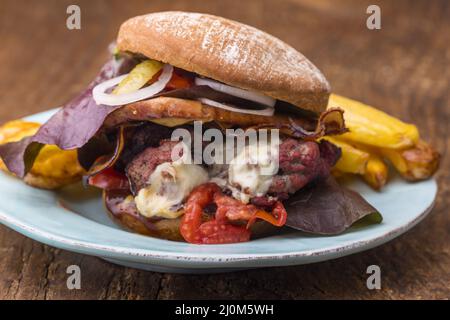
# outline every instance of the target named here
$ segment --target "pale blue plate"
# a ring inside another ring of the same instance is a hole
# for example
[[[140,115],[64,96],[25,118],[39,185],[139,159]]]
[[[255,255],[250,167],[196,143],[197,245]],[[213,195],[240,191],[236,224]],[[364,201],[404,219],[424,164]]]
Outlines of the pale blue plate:
[[[190,273],[210,273],[252,268],[304,264],[337,258],[372,248],[393,239],[411,228],[424,218],[433,206],[437,190],[435,179],[413,184],[394,177],[381,192],[375,192],[359,180],[349,181],[348,186],[362,194],[364,198],[380,211],[384,218],[383,223],[360,228],[351,228],[346,232],[337,236],[313,236],[294,231],[245,243],[226,245],[201,246],[156,239],[128,232],[115,225],[108,217],[103,208],[99,191],[92,189],[84,189],[78,184],[57,192],[46,191],[29,187],[19,180],[1,172],[0,177],[0,221],[9,227],[29,237],[52,246],[76,252],[100,257],[114,263],[152,271]],[[42,122],[49,118],[56,110],[34,115],[26,119]]]

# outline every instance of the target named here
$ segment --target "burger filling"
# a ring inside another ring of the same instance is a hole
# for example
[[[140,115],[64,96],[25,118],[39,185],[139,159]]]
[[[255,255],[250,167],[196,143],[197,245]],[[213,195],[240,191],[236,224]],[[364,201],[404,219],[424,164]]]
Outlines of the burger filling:
[[[172,162],[171,155],[178,142],[172,141],[162,138],[159,142],[142,139],[142,132],[149,132],[158,129],[159,125],[148,123],[137,128],[129,143],[112,170],[124,172],[123,179],[127,180],[128,184],[120,184],[128,187],[135,203],[133,209],[147,219],[176,219],[186,212],[186,203],[193,194],[198,194],[198,187],[214,184],[220,192],[222,201],[226,196],[231,203],[228,209],[242,207],[241,210],[228,210],[225,215],[227,222],[247,224],[256,218],[254,214],[266,212],[265,220],[276,225],[279,221],[273,216],[274,206],[282,207],[281,202],[313,180],[327,177],[340,154],[339,149],[327,141],[318,142],[298,140],[282,136],[278,148],[269,145],[248,145],[228,164],[200,165],[184,163],[180,160]],[[206,210],[215,205],[213,200],[203,205]],[[101,173],[93,177],[97,179]]]
[[[290,129],[299,133],[297,137],[283,133],[278,144],[259,143],[247,145],[227,164],[192,164],[181,161],[193,155],[177,149],[178,141],[169,140],[172,132],[177,128],[192,130],[192,119],[156,117],[145,123],[134,123],[126,136],[124,144],[102,172],[97,172],[89,177],[89,183],[110,190],[119,188],[128,191],[129,195],[122,201],[116,201],[116,209],[110,211],[129,211],[134,216],[138,215],[149,225],[154,221],[162,219],[178,219],[181,215],[180,233],[186,241],[194,243],[225,243],[247,241],[250,237],[250,227],[258,218],[276,226],[283,226],[287,216],[282,201],[314,180],[327,177],[340,155],[340,150],[327,141],[316,142],[313,138],[326,132],[310,132],[293,124]],[[160,96],[197,100],[212,107],[234,112],[270,117],[275,111],[276,100],[259,93],[237,88],[150,60],[143,60],[129,73],[97,85],[92,92],[97,104],[121,105]],[[172,161],[174,152],[179,154],[180,160]],[[138,114],[133,113],[126,116],[135,119]],[[212,125],[222,125],[214,120]],[[121,123],[124,119],[117,119],[116,123]]]
[[[134,231],[144,234],[202,244],[216,244],[249,241],[253,229],[270,225],[280,227],[287,225],[295,229],[318,234],[337,234],[361,218],[376,213],[377,222],[382,218],[359,194],[341,187],[332,179],[325,179],[340,155],[340,149],[328,142],[317,140],[326,135],[346,132],[342,109],[331,108],[319,114],[301,110],[285,101],[280,101],[261,93],[234,87],[142,56],[120,53],[118,57],[107,62],[93,82],[78,96],[67,104],[44,124],[36,134],[16,142],[2,145],[2,158],[9,170],[23,179],[30,164],[23,159],[35,160],[36,143],[56,145],[64,150],[77,149],[79,162],[87,172],[83,180],[91,185],[104,189],[104,200],[109,213]],[[179,161],[193,155],[177,148],[178,142],[170,139],[174,130],[181,128],[191,131],[197,120],[205,126],[223,130],[228,129],[279,129],[279,141],[275,149],[258,141],[258,146],[250,144],[236,151],[235,158],[222,164],[206,161],[194,164]],[[172,158],[178,153],[179,160]],[[291,195],[293,201],[286,201]]]

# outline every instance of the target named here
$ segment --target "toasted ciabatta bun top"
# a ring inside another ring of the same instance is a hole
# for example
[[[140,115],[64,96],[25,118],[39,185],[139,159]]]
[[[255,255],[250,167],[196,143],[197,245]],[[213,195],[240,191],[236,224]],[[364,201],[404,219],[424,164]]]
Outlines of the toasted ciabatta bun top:
[[[276,99],[286,101],[300,108],[320,113],[326,109],[330,90],[329,84],[321,72],[306,58],[293,48],[277,38],[250,26],[220,17],[204,14],[180,12],[161,12],[136,17],[128,20],[121,26],[117,42],[119,50],[142,54],[149,58],[168,63],[176,67],[238,87],[263,93]]]

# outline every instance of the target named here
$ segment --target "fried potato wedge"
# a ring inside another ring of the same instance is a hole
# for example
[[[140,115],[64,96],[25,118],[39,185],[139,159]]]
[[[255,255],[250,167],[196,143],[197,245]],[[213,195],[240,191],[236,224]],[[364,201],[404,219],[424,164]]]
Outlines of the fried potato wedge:
[[[409,181],[418,181],[428,179],[435,173],[439,166],[440,159],[440,155],[433,147],[420,139],[413,147],[400,150],[385,148],[378,148],[356,143],[353,144],[341,139],[340,135],[332,138],[328,137],[322,138],[331,142],[340,147],[343,154],[333,169],[333,175],[338,176],[345,174],[355,174],[360,175],[370,186],[376,190],[380,190],[387,182],[389,173],[389,169],[386,161],[390,162],[403,178]]]
[[[14,120],[6,123],[0,127],[0,144],[3,144],[11,142],[15,142],[20,140],[25,137],[30,136],[36,133],[40,126],[39,123],[32,122],[28,122],[21,120]],[[8,171],[3,161],[0,158],[0,170]]]
[[[84,171],[78,162],[76,150],[72,150],[64,151],[53,145],[45,145],[41,150],[36,159],[29,173],[24,177],[24,181],[28,184],[35,187],[46,189],[56,189],[81,180]],[[18,141],[28,136],[35,134],[40,127],[39,123],[30,122],[19,120],[15,120],[5,124],[0,127],[0,144]],[[8,171],[2,160],[0,160],[0,170]]]
[[[376,190],[380,190],[386,183],[388,178],[388,168],[386,164],[381,157],[375,154],[371,154],[366,166],[365,171],[363,175],[364,180],[373,188]]]
[[[361,174],[361,175],[365,173],[366,167],[370,157],[369,153],[357,148],[351,144],[336,137],[331,137],[327,136],[322,138],[332,143],[341,148],[342,153],[340,158],[334,167],[339,171],[345,173]]]
[[[415,146],[401,150],[381,149],[382,155],[387,158],[401,175],[404,178],[409,181],[418,181],[428,179],[435,173],[439,166],[440,159],[440,155],[433,147],[422,140],[419,140]]]
[[[338,137],[328,137],[322,138],[331,142],[341,148],[342,154],[332,171],[332,172],[335,177],[339,177],[348,174],[356,174],[361,176],[370,186],[376,190],[379,190],[386,184],[388,176],[388,168],[386,164],[380,156],[370,148],[367,148],[357,144],[352,144],[342,140]]]
[[[430,178],[436,171],[439,165],[440,155],[433,147],[421,140],[416,126],[405,123],[375,108],[354,100],[331,93],[328,108],[339,107],[344,110],[344,119],[349,132],[336,136],[329,140],[342,148],[342,157],[336,165],[336,169],[345,173],[360,174],[369,185],[378,190],[385,185],[388,177],[388,168],[384,160],[389,160],[402,177],[410,181],[417,181]]]
[[[328,108],[339,107],[344,110],[344,119],[349,131],[340,136],[339,138],[352,142],[388,149],[402,149],[412,147],[419,141],[419,133],[417,127],[411,124],[405,123],[375,108],[357,101],[344,97],[332,93],[329,100]]]
[[[5,143],[18,141],[25,137],[30,136],[36,133],[40,126],[40,123],[21,121],[23,120],[14,120],[4,124],[0,128],[0,145]]]

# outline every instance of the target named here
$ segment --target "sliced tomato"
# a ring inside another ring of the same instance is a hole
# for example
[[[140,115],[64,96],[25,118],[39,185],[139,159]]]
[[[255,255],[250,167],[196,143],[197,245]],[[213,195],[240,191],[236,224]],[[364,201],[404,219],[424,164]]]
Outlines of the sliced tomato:
[[[178,74],[177,71],[174,71],[171,78],[167,84],[165,88],[167,90],[172,90],[188,88],[192,86],[193,85],[193,81],[191,78]],[[157,81],[162,72],[162,71],[157,72],[147,84],[152,84]]]
[[[250,231],[244,226],[236,226],[229,223],[224,217],[219,220],[217,218],[204,222],[202,219],[203,208],[210,203],[212,203],[218,194],[222,194],[220,189],[215,183],[206,183],[195,188],[189,196],[185,206],[185,214],[182,219],[180,226],[180,233],[187,242],[199,244],[218,244],[233,243],[249,241],[251,235]]]
[[[166,86],[166,89],[172,90],[179,89],[187,88],[191,87],[193,83],[192,82],[191,80],[180,75],[175,72],[173,72],[172,78]]]
[[[237,226],[220,221],[216,220],[212,220],[203,223],[198,230],[199,235],[200,243],[205,244],[222,244],[244,242],[250,241],[251,233],[245,226]]]
[[[108,168],[88,178],[88,184],[102,189],[111,190],[128,189],[130,188],[128,179],[125,174],[121,173],[117,171],[112,168]]]
[[[252,219],[250,221],[249,219],[248,227],[258,218],[263,220],[275,226],[280,227],[284,226],[286,222],[287,217],[287,213],[285,208],[283,204],[279,201],[278,200],[275,204],[271,213],[261,210],[256,211]]]
[[[250,227],[257,219],[261,219],[275,226],[280,227],[285,225],[287,217],[287,213],[283,205],[279,200],[275,202],[270,213],[260,209],[252,205],[245,204],[240,201],[222,193],[221,189],[215,183],[206,183],[195,188],[189,195],[185,205],[185,212],[180,225],[180,233],[187,242],[203,244],[216,244],[233,243],[249,241],[251,234]],[[214,218],[207,221],[203,221],[202,216],[204,206],[214,202],[217,208]],[[247,226],[236,225],[231,222],[238,220],[243,221],[248,220]]]

